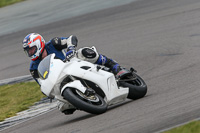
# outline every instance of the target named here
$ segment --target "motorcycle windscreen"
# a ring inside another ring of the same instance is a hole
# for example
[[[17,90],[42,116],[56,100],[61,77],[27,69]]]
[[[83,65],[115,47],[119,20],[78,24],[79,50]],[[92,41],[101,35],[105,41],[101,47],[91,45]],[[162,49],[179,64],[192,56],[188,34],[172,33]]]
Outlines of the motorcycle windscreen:
[[[38,67],[38,73],[40,78],[42,79],[46,79],[47,78],[49,73],[50,64],[51,56],[53,55],[49,55],[43,59],[40,63]]]

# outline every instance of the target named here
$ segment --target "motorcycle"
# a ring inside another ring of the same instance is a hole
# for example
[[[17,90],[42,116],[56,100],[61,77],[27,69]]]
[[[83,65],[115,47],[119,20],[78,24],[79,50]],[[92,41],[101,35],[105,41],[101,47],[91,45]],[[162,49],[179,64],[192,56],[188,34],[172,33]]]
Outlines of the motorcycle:
[[[136,72],[132,67],[130,70],[132,74],[122,79],[117,79],[114,74],[110,72],[108,68],[102,66],[78,59],[76,56],[73,57],[69,60],[63,61],[60,59],[56,58],[55,54],[51,54],[44,58],[40,63],[38,67],[38,73],[40,77],[41,90],[44,94],[50,98],[54,98],[65,103],[66,104],[78,110],[82,110],[94,114],[100,114],[106,112],[108,106],[116,104],[125,101],[127,98],[135,100],[141,98],[145,96],[147,92],[147,86],[143,79],[138,75],[137,76]]]

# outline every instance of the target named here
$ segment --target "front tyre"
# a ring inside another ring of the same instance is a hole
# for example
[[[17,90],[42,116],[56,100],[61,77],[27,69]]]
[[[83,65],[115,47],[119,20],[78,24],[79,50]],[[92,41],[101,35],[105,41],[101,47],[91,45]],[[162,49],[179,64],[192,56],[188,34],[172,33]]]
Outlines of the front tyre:
[[[106,112],[107,108],[107,105],[105,101],[102,97],[97,94],[92,95],[88,96],[85,95],[85,94],[74,88],[66,88],[63,92],[62,94],[64,98],[68,101],[73,105],[78,108],[78,109],[83,110],[89,113],[96,114],[100,114]]]

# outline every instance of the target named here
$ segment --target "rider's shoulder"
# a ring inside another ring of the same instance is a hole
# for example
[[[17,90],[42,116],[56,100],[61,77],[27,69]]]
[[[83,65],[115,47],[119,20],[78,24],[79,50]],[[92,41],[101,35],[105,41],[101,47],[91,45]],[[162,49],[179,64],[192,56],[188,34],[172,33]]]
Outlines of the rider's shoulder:
[[[45,47],[48,51],[49,48],[50,50],[53,45],[51,41],[52,40],[49,41],[45,43]]]
[[[39,64],[41,60],[37,59],[38,60],[32,61],[30,63],[30,70],[34,70],[37,69]]]
[[[52,44],[52,40],[51,40],[47,42],[46,41],[45,46],[53,45]]]

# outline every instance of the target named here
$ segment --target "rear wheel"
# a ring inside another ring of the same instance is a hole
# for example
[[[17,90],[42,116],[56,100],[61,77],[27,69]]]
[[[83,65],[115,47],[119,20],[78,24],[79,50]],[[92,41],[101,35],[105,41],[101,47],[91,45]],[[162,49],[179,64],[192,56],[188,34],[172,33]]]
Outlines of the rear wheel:
[[[134,73],[134,80],[128,81],[122,81],[119,83],[120,85],[125,87],[129,87],[129,92],[127,98],[136,100],[137,99],[141,98],[145,96],[147,92],[147,86],[143,79],[138,75]]]
[[[102,97],[97,94],[96,93],[91,95],[87,96],[85,94],[78,90],[74,88],[66,88],[63,92],[62,94],[64,98],[68,101],[73,105],[78,108],[78,109],[83,110],[89,113],[96,114],[100,114],[106,112],[107,108],[107,105],[105,101]]]

